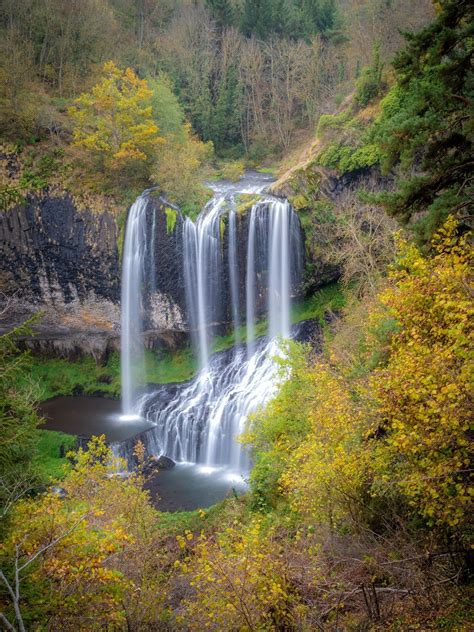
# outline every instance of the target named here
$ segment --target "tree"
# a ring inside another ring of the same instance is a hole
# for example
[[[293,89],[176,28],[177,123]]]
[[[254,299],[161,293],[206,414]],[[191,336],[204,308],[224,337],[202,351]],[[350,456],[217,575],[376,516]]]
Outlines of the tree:
[[[397,82],[382,103],[382,117],[375,129],[375,137],[383,155],[382,167],[386,173],[397,165],[399,172],[398,186],[395,192],[382,195],[380,199],[390,213],[405,223],[413,222],[420,240],[427,243],[435,229],[440,226],[448,215],[453,213],[466,220],[472,211],[473,181],[472,137],[473,83],[472,60],[474,48],[474,12],[472,4],[466,0],[447,0],[440,3],[441,10],[434,22],[417,34],[407,36],[408,46],[395,57],[394,66],[397,76]]]
[[[39,481],[38,473],[34,467],[34,460],[38,438],[37,427],[40,422],[35,406],[35,384],[28,379],[26,361],[27,355],[19,351],[17,344],[18,337],[31,334],[31,327],[35,318],[7,333],[0,336],[0,431],[2,438],[0,450],[0,502],[2,523],[4,527],[6,514],[17,497],[34,487]]]
[[[364,68],[356,84],[357,89],[354,99],[357,104],[361,107],[365,107],[374,99],[381,94],[385,87],[382,80],[383,64],[380,55],[380,45],[378,42],[374,47],[372,64],[368,67]]]
[[[152,181],[164,191],[171,202],[181,205],[184,211],[194,213],[199,211],[209,197],[209,192],[202,184],[204,173],[203,167],[211,158],[213,151],[213,147],[211,142],[204,143],[195,136],[190,125],[186,124],[184,128],[184,137],[178,136],[171,136],[166,140],[152,174]]]
[[[241,23],[241,30],[248,38],[253,34],[260,39],[265,39],[269,33],[273,31],[273,4],[272,0],[244,0]]]
[[[94,86],[90,93],[85,93],[76,99],[75,105],[69,109],[74,125],[74,145],[84,148],[103,172],[121,172],[141,176],[147,173],[159,145],[164,142],[159,133],[158,127],[152,117],[152,98],[153,94],[145,80],[139,79],[131,68],[121,71],[112,61],[104,64],[102,80]]]
[[[103,437],[93,437],[86,451],[80,450],[76,455],[75,463],[62,483],[66,495],[62,499],[52,490],[34,499],[30,498],[18,501],[12,513],[9,535],[2,548],[0,559],[2,568],[0,579],[13,605],[13,616],[3,615],[3,623],[14,617],[20,630],[48,621],[50,629],[72,630],[121,629],[125,622],[123,600],[127,589],[133,592],[137,589],[117,568],[117,558],[136,541],[145,541],[152,530],[156,515],[149,503],[148,494],[142,489],[144,480],[139,470],[124,480],[115,473],[126,465],[119,459],[114,458]]]
[[[213,18],[221,29],[224,27],[233,25],[235,18],[235,11],[231,0],[206,0],[206,5],[210,12]]]
[[[386,367],[378,367],[371,379],[369,388],[380,403],[380,432],[385,433],[385,439],[379,447],[381,461],[391,472],[384,481],[387,487],[395,483],[413,510],[424,518],[428,525],[462,540],[468,531],[473,490],[472,483],[472,454],[469,435],[472,418],[472,359],[473,309],[472,296],[467,281],[473,257],[468,235],[459,237],[456,222],[451,216],[433,239],[434,256],[426,259],[413,244],[401,243],[397,265],[390,276],[394,284],[381,294],[381,300],[397,324],[397,329],[390,340],[389,359]]]
[[[350,192],[340,198],[334,211],[334,220],[318,229],[323,233],[327,232],[327,255],[328,261],[337,265],[341,272],[341,279],[346,286],[351,288],[357,295],[365,298],[379,290],[380,280],[386,272],[387,267],[393,262],[396,252],[394,235],[397,229],[397,222],[378,207],[361,203],[355,194]]]
[[[316,33],[320,33],[324,35],[329,35],[336,25],[336,8],[334,0],[302,0],[301,4],[302,14],[302,19],[304,26],[306,35],[312,35]]]
[[[172,136],[175,138],[180,137],[184,140],[185,132],[184,134],[185,115],[182,106],[179,101],[172,88],[171,81],[167,75],[163,73],[154,78],[147,78],[148,85],[152,93],[151,101],[152,111],[152,116],[158,127],[162,136],[166,138]]]

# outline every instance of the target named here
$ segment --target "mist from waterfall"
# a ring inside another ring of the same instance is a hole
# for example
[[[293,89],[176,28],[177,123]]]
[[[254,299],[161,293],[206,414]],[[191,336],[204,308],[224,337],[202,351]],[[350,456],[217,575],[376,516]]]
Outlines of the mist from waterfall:
[[[201,463],[211,467],[224,466],[235,472],[246,472],[249,466],[248,453],[234,438],[243,432],[249,414],[273,395],[277,386],[277,369],[273,358],[279,353],[279,339],[290,337],[291,294],[301,278],[303,258],[301,227],[297,216],[288,202],[268,196],[255,203],[246,217],[238,215],[235,195],[240,192],[234,185],[220,186],[194,223],[189,217],[183,221],[183,268],[188,322],[200,369],[196,377],[188,383],[158,386],[141,403],[141,414],[156,427],[143,436],[149,453],[168,456],[177,461]],[[123,409],[125,414],[137,414],[133,404],[137,386],[133,379],[141,361],[138,341],[141,327],[140,298],[146,248],[143,244],[155,244],[155,236],[147,238],[145,217],[146,199],[141,196],[130,209],[124,250],[122,304],[122,355]],[[213,340],[230,322],[233,330],[236,344],[229,352],[212,353]],[[268,320],[268,336],[256,338],[256,324],[262,317]],[[238,330],[245,319],[246,323],[246,343],[238,342]],[[240,296],[240,285],[245,281],[245,296]],[[247,233],[247,243],[242,243],[242,229]],[[159,262],[159,252],[150,254]]]

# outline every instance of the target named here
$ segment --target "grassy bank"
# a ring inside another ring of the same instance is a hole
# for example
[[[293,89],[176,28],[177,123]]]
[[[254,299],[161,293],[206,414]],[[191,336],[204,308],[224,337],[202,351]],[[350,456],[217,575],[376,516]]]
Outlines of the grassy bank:
[[[120,396],[120,359],[118,353],[113,353],[105,365],[98,365],[92,357],[85,357],[75,361],[60,359],[43,358],[32,356],[29,361],[29,378],[35,385],[38,400],[43,401],[53,397],[78,394],[97,395],[115,398]],[[145,353],[145,372],[144,381],[156,383],[166,383],[189,380],[196,372],[196,363],[191,350],[187,348],[173,354],[167,353],[160,356],[148,349]]]
[[[66,455],[68,451],[74,449],[76,445],[76,437],[72,435],[54,431],[44,430],[38,430],[39,440],[37,446],[37,453],[34,460],[36,466],[42,478],[47,482],[58,480],[62,478],[64,471],[64,466],[67,462]]]

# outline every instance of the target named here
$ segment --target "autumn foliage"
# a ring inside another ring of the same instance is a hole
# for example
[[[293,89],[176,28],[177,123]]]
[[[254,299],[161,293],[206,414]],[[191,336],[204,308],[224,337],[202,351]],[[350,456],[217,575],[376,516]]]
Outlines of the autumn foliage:
[[[300,386],[306,394],[309,380],[313,395],[308,416],[309,430],[296,449],[289,451],[280,480],[281,492],[288,497],[294,510],[307,514],[334,527],[349,521],[355,524],[371,523],[383,505],[396,513],[381,516],[386,523],[402,517],[422,518],[426,526],[445,536],[461,538],[469,522],[469,508],[472,498],[469,433],[472,405],[470,385],[472,380],[472,327],[473,305],[468,283],[472,252],[467,235],[457,236],[455,220],[450,219],[434,238],[435,255],[425,258],[414,245],[400,240],[398,258],[390,273],[388,285],[378,296],[361,335],[360,348],[365,356],[366,370],[361,372],[359,359],[351,370],[338,364],[329,344],[327,358],[319,360],[311,366]],[[287,399],[283,388],[269,410],[277,407],[290,417],[297,399]],[[257,444],[269,421],[268,411],[256,417],[254,431]],[[382,351],[374,332],[388,324]],[[275,437],[273,450],[282,445],[282,437]]]
[[[69,111],[74,123],[74,144],[88,150],[95,158],[99,166],[105,170],[118,171],[145,163],[152,159],[158,145],[163,142],[157,126],[152,117],[152,93],[146,81],[138,78],[132,69],[121,70],[112,62],[107,62],[104,66],[104,75],[101,81],[93,87],[91,93],[85,93],[76,99],[75,104]]]

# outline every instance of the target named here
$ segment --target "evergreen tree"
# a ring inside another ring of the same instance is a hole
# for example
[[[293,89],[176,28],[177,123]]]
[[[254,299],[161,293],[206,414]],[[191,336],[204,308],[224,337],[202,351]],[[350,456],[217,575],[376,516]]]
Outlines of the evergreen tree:
[[[316,33],[320,33],[326,35],[335,27],[336,17],[336,9],[334,0],[301,0],[302,17],[305,28],[305,35],[312,35]]]
[[[240,140],[240,120],[239,116],[240,110],[241,92],[240,87],[238,82],[237,71],[234,66],[230,66],[219,84],[217,97],[213,115],[211,139],[216,147],[225,148],[234,145],[238,145]]]
[[[22,336],[31,335],[31,326],[39,319],[35,317],[22,325],[0,336],[0,430],[2,439],[0,443],[0,516],[4,518],[10,502],[23,491],[34,487],[39,481],[39,474],[34,461],[39,437],[37,430],[40,420],[37,414],[35,404],[35,390],[34,385],[28,374],[27,355],[19,350],[17,342]],[[0,532],[4,524],[0,519]]]
[[[274,14],[272,0],[244,0],[241,24],[242,32],[249,38],[253,33],[257,38],[264,39],[274,30],[273,26]]]
[[[463,222],[472,216],[474,192],[472,170],[473,115],[474,80],[472,61],[474,45],[474,11],[472,3],[467,0],[447,0],[441,3],[441,10],[434,22],[417,34],[407,35],[408,46],[395,57],[394,65],[397,75],[397,82],[382,103],[382,116],[375,130],[375,136],[383,155],[383,168],[386,174],[398,163],[401,173],[395,193],[383,194],[380,199],[390,213],[406,223],[413,219],[421,241],[426,241],[449,214],[457,214]]]
[[[383,65],[380,54],[380,44],[378,43],[374,46],[373,59],[371,66],[364,68],[361,75],[356,84],[357,88],[355,99],[356,103],[361,107],[367,106],[371,101],[382,93],[385,86],[382,79]]]
[[[211,15],[220,28],[233,25],[234,24],[235,16],[234,8],[231,0],[206,0],[206,5]]]

